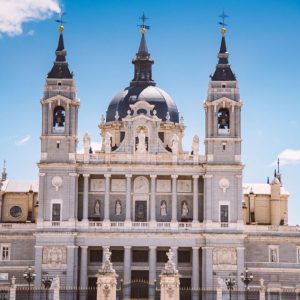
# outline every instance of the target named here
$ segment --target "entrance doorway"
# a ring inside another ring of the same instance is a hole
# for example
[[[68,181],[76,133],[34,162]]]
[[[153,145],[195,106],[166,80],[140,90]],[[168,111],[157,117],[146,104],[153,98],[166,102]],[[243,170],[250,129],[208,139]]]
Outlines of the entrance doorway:
[[[131,282],[132,280],[131,289],[131,298],[133,299],[137,299],[141,300],[144,299],[148,299],[149,295],[149,272],[147,271],[142,271],[134,270],[136,271],[131,271]]]
[[[147,222],[147,201],[142,201],[138,200],[136,201],[135,202],[135,221],[138,222]]]

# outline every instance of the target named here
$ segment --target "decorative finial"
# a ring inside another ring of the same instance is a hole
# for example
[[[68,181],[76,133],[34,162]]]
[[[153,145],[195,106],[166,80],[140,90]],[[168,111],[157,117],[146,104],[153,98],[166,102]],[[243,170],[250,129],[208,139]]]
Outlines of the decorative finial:
[[[278,157],[277,164],[277,172],[279,175],[280,171],[280,160]]]
[[[3,169],[2,176],[1,180],[4,181],[7,179],[6,165],[6,161],[4,159]]]
[[[225,13],[223,8],[223,11],[221,15],[219,17],[221,18],[221,22],[220,20],[219,25],[223,26],[222,27],[220,31],[222,35],[223,36],[224,36],[227,30],[226,28],[227,24],[225,24],[225,19],[228,18],[228,14],[227,16]]]
[[[58,15],[58,19],[56,20],[55,21],[60,24],[59,28],[58,28],[61,34],[64,30],[64,26],[62,25],[66,23],[63,19],[66,14],[64,11],[63,4],[63,2],[60,6],[60,11]]]
[[[142,16],[139,17],[139,18],[142,22],[143,23],[138,25],[138,26],[140,29],[141,34],[144,35],[146,31],[150,29],[150,26],[146,25],[145,22],[145,21],[149,19],[150,18],[146,17],[145,13],[143,12]]]

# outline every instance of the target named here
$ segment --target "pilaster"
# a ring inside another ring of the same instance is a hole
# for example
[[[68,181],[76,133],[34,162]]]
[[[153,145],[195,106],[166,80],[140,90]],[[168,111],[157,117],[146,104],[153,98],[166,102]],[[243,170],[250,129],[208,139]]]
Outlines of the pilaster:
[[[178,175],[171,175],[172,181],[172,217],[171,221],[172,223],[176,223],[177,221],[177,181]]]
[[[83,174],[84,180],[83,203],[83,221],[88,221],[88,209],[89,187],[89,179],[90,175],[88,174]]]

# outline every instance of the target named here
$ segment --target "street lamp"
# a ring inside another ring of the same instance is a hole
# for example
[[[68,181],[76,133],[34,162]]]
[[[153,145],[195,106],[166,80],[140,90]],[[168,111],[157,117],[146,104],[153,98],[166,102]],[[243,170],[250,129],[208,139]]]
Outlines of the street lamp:
[[[236,282],[235,278],[231,277],[231,274],[230,277],[225,279],[225,283],[228,290],[229,290],[230,300],[231,300],[231,293],[233,289],[236,284]]]
[[[33,283],[36,276],[36,274],[34,272],[32,267],[30,265],[25,272],[23,274],[23,278],[27,281],[28,285],[28,290],[27,299],[29,300],[30,298],[30,289],[31,283]]]
[[[247,267],[243,273],[241,273],[240,278],[241,276],[241,281],[244,283],[246,291],[246,300],[248,300],[248,296],[249,284],[252,282],[253,278],[253,274],[250,272],[249,271]]]
[[[49,274],[48,273],[44,274],[47,276],[42,278],[42,283],[44,287],[46,290],[46,300],[48,300],[49,292],[49,290],[51,286],[52,282],[52,278],[49,278]]]

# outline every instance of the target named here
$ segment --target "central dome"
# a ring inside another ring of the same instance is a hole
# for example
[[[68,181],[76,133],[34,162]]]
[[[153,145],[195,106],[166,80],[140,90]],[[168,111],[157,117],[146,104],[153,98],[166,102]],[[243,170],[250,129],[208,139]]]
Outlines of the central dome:
[[[126,117],[128,109],[130,111],[130,105],[142,100],[147,102],[150,104],[155,106],[154,109],[156,110],[158,118],[163,119],[161,120],[166,121],[166,116],[169,111],[170,121],[177,123],[179,122],[179,114],[176,105],[170,96],[166,92],[159,88],[155,86],[131,86],[116,94],[109,105],[106,115],[106,122],[114,121],[116,113],[117,111],[121,119]]]
[[[145,36],[143,30],[138,52],[135,59],[131,62],[135,65],[134,77],[129,86],[124,90],[118,93],[112,100],[106,113],[106,122],[115,121],[116,112],[121,119],[127,116],[127,111],[130,110],[130,105],[142,100],[145,101],[154,106],[158,117],[164,121],[166,121],[166,117],[168,112],[170,117],[169,121],[177,123],[179,122],[179,114],[176,105],[170,96],[164,91],[156,86],[155,82],[152,79],[152,67],[153,61],[150,57],[147,46]]]

